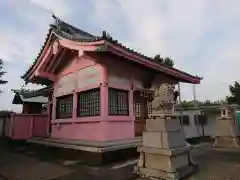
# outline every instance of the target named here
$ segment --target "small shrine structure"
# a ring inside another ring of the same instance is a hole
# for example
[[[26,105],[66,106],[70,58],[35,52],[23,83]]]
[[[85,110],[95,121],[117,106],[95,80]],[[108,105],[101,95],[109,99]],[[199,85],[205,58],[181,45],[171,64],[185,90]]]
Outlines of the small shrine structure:
[[[40,90],[42,91],[27,90],[23,89],[18,90],[14,89],[12,90],[15,94],[12,103],[18,105],[22,105],[22,114],[39,114],[43,113],[44,109],[44,105],[48,104],[48,97],[46,93],[45,95],[45,91],[49,89],[48,88],[44,88]],[[41,93],[43,94],[40,94]]]
[[[96,36],[75,27],[54,16],[54,23],[50,27],[43,46],[42,46],[38,55],[33,63],[22,77],[26,83],[35,83],[53,87],[48,91],[48,104],[49,124],[46,128],[50,129],[48,134],[48,138],[41,138],[33,136],[27,140],[32,142],[67,148],[72,148],[99,153],[135,147],[142,143],[141,137],[145,129],[146,120],[152,111],[151,106],[151,102],[154,98],[155,90],[165,83],[174,85],[179,82],[199,84],[202,78],[195,76],[166,65],[151,58],[137,52],[125,46],[110,36],[104,30],[101,36]]]

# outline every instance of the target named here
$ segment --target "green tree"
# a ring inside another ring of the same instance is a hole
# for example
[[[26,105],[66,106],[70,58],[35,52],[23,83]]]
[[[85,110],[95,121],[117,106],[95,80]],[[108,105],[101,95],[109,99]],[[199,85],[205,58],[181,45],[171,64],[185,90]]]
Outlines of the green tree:
[[[185,108],[193,107],[196,105],[191,101],[189,101],[183,100],[180,104],[176,105],[176,107]]]
[[[170,67],[173,67],[174,65],[174,61],[170,58],[168,57],[164,58],[160,56],[162,55],[158,54],[154,56],[153,60],[164,64]]]
[[[240,105],[240,86],[239,82],[235,81],[234,84],[229,86],[229,90],[231,95],[226,97],[227,102],[230,104],[236,104]]]
[[[167,57],[166,57],[163,62],[165,64],[171,67],[175,66],[174,65],[174,62],[171,58]]]
[[[163,63],[164,59],[162,58],[160,54],[156,54],[158,55],[155,55],[153,59],[158,62],[159,62]]]
[[[7,72],[3,71],[3,66],[4,64],[2,59],[0,59],[0,86],[1,84],[5,84],[8,82],[2,79],[3,75]],[[0,89],[0,94],[2,92]]]

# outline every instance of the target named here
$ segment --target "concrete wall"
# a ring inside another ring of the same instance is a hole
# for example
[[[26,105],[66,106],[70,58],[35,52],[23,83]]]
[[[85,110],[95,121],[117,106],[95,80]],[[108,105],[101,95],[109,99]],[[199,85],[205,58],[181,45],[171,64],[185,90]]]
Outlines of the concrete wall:
[[[188,115],[189,117],[189,125],[183,125],[183,130],[186,138],[190,138],[199,137],[203,136],[203,129],[204,131],[205,136],[213,136],[214,134],[214,126],[215,122],[217,119],[218,115],[221,115],[217,113],[205,113],[206,117],[207,125],[206,123],[203,127],[200,125],[195,124],[194,115],[200,115],[200,110],[188,110],[186,111],[182,111],[182,115]],[[180,112],[179,111],[175,113],[180,116]]]

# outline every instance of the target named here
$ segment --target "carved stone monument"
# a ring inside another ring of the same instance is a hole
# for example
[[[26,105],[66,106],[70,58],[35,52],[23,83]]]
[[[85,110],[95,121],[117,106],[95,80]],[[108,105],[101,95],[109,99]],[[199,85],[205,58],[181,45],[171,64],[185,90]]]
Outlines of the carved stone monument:
[[[142,147],[137,148],[140,153],[140,158],[138,164],[135,168],[135,172],[144,178],[157,179],[177,180],[186,175],[190,173],[195,169],[196,165],[191,161],[190,154],[191,145],[185,142],[185,137],[181,130],[180,125],[179,119],[173,114],[173,108],[174,100],[173,102],[174,85],[168,84],[162,84],[160,87],[155,89],[155,96],[152,105],[153,112],[146,121],[146,132],[143,133],[143,142]]]
[[[232,147],[236,148],[240,147],[239,145],[238,132],[237,126],[238,125],[234,124],[234,120],[230,110],[228,106],[223,104],[220,106],[221,113],[220,117],[216,120],[215,129],[215,137],[214,146],[225,147]]]

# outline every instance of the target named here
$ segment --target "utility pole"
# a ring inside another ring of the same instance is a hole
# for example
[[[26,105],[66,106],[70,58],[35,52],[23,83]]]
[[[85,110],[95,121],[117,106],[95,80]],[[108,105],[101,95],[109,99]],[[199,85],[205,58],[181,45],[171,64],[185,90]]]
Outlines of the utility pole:
[[[194,100],[196,103],[196,88],[194,83],[193,85],[193,94]]]
[[[201,110],[200,109],[196,101],[196,86],[197,85],[193,84],[193,93],[194,103],[197,110]],[[197,131],[200,136],[201,134],[200,135],[199,125],[199,117],[197,113],[195,115],[196,121]],[[202,136],[204,136],[204,128],[202,125]],[[200,113],[201,115],[201,112]]]

